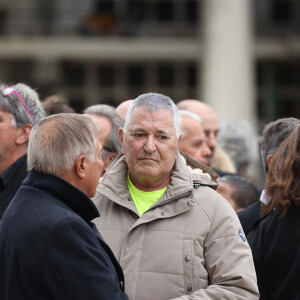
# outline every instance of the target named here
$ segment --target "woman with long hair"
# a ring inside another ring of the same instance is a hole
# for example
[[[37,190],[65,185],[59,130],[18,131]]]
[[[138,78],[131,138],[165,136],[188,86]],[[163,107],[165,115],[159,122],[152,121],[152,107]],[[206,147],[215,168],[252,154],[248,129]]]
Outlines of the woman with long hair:
[[[277,299],[300,299],[300,126],[298,126],[289,137],[285,140],[272,158],[267,178],[266,191],[270,201],[262,207],[262,213],[265,217],[258,227],[253,239],[251,241],[251,246],[253,253],[261,299],[266,299],[270,300]]]

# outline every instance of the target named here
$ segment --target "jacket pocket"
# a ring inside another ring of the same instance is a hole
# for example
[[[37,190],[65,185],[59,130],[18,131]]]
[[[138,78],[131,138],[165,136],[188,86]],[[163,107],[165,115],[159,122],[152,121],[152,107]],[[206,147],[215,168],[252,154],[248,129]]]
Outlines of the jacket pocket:
[[[194,253],[193,240],[183,240],[183,252],[182,250],[183,257],[182,257],[184,276],[184,293],[186,294],[190,294],[194,292],[195,291],[195,287],[194,280],[196,271],[195,268],[195,262]]]

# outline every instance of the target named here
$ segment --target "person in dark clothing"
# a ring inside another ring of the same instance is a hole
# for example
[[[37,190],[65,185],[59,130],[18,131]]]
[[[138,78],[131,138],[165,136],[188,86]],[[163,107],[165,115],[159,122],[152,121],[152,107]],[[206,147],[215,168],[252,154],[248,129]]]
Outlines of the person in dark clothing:
[[[27,155],[25,154],[18,159],[3,172],[0,176],[0,219],[11,200],[15,195],[22,182],[27,175]]]
[[[98,136],[99,132],[95,123],[90,117],[76,114],[67,113],[50,116],[42,120],[32,129],[28,149],[28,175],[21,186],[4,214],[0,224],[0,299],[6,300],[23,299],[72,299],[129,300],[124,291],[124,279],[122,270],[116,259],[91,220],[99,216],[97,209],[90,198],[94,196],[99,180],[103,165],[101,157],[102,149]]]
[[[261,156],[264,169],[267,175],[268,171],[270,162],[274,154],[285,139],[291,135],[296,126],[300,124],[300,120],[295,118],[283,118],[272,122],[266,125],[264,129],[261,144]],[[245,209],[238,213],[238,216],[242,225],[244,231],[249,241],[253,232],[254,232],[257,227],[262,219],[261,210],[261,203],[268,203],[269,196],[263,191],[260,197],[256,202]]]
[[[291,135],[280,147],[270,162],[266,186],[266,193],[270,197],[268,203],[262,205],[262,214],[264,218],[260,223],[252,238],[249,242],[252,248],[261,300],[290,299],[300,299],[300,287],[299,283],[300,273],[300,125],[298,125]]]
[[[37,123],[44,115],[44,111],[38,97],[37,93],[32,89],[26,85],[22,84],[17,84],[11,87],[0,83],[0,219],[27,174],[27,158],[26,154],[29,135],[33,125]]]

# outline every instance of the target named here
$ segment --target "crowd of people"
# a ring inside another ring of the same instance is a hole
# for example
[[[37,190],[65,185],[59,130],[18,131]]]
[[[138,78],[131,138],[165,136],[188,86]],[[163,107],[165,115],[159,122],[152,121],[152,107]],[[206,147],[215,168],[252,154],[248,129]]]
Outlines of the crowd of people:
[[[35,90],[21,83],[14,85],[0,84],[0,299],[129,299],[133,300],[172,299],[184,300],[201,299],[300,299],[300,287],[297,279],[300,274],[299,222],[300,218],[300,119],[284,118],[266,124],[261,141],[261,156],[267,179],[265,189],[261,190],[247,176],[248,160],[241,153],[246,152],[245,137],[240,132],[235,136],[221,130],[222,139],[218,140],[220,128],[216,114],[210,106],[198,100],[186,99],[176,103],[167,96],[156,93],[147,93],[123,102],[116,108],[106,104],[98,104],[88,107],[81,113],[76,113],[60,95],[54,95],[41,102]],[[234,151],[227,150],[234,145]]]

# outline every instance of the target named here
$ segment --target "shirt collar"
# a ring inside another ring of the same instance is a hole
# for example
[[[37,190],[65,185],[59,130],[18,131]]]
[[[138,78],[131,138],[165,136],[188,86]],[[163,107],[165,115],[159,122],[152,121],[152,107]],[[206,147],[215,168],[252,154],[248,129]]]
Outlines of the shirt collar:
[[[271,197],[267,194],[265,190],[263,190],[260,197],[260,201],[265,204],[267,205],[271,200]]]

